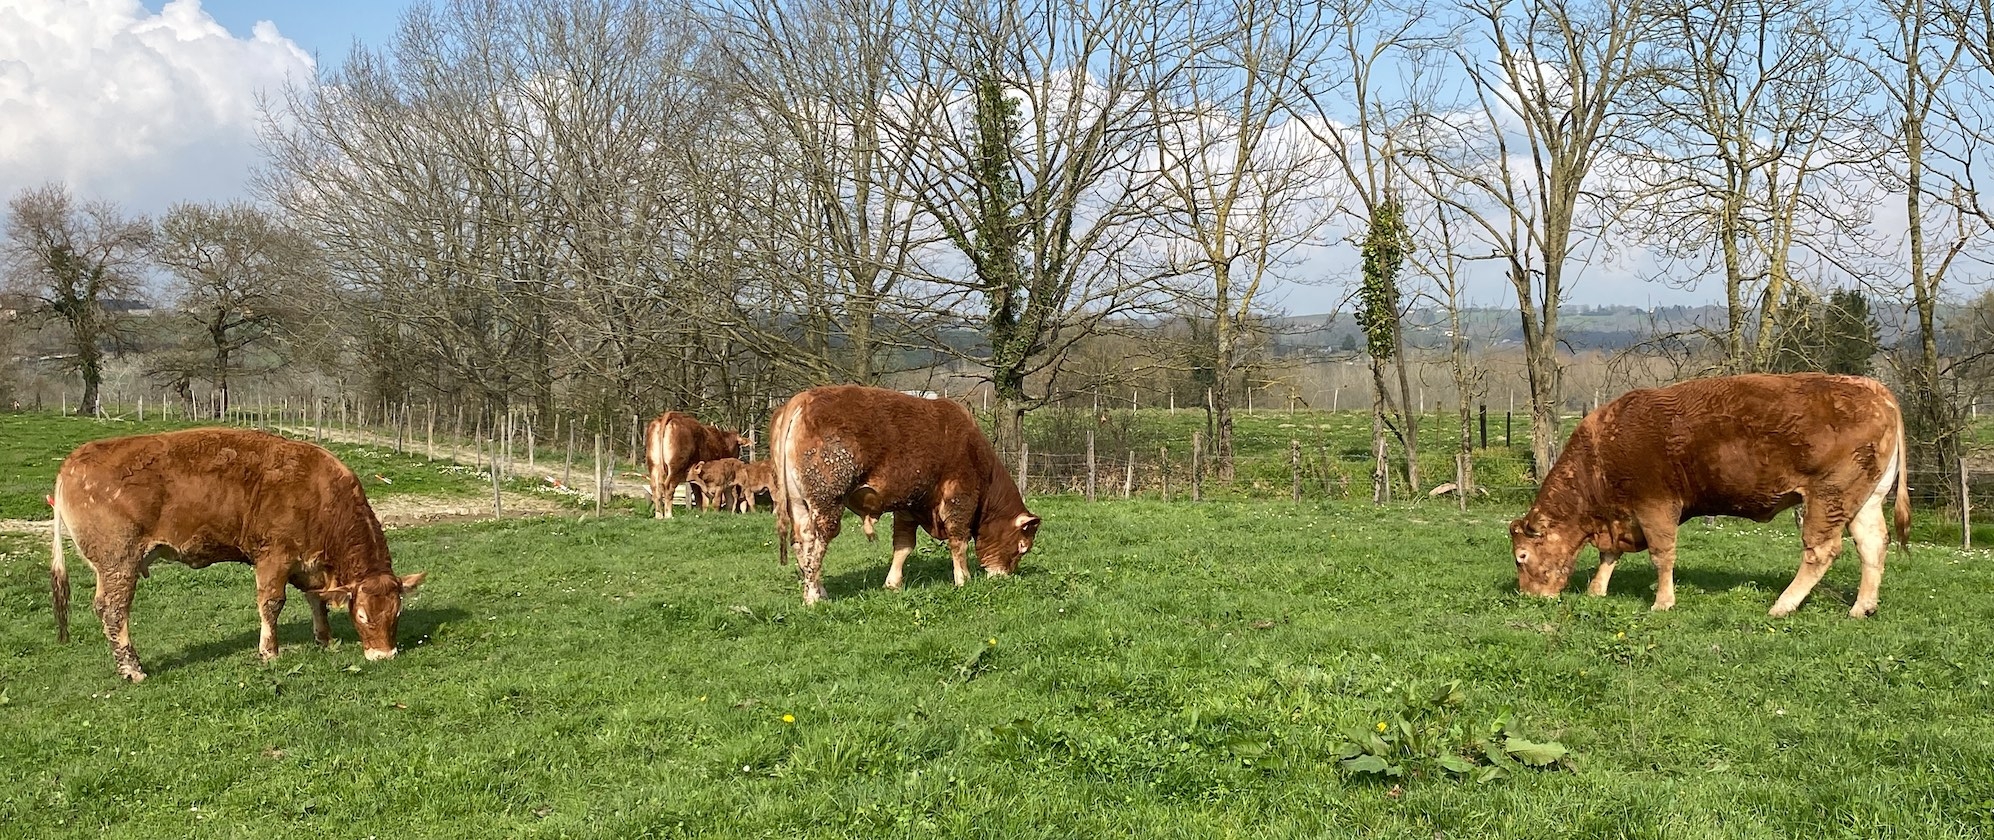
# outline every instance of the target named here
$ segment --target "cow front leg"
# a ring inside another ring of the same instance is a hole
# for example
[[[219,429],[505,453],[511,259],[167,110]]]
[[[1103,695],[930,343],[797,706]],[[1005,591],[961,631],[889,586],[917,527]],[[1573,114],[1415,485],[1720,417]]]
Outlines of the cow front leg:
[[[1769,616],[1784,617],[1794,612],[1812,591],[1840,553],[1843,523],[1834,521],[1824,512],[1818,515],[1814,511],[1824,511],[1832,505],[1808,505],[1802,521],[1803,553],[1802,563],[1794,578],[1769,610]],[[1881,513],[1879,505],[1879,526]]]
[[[135,592],[135,579],[132,575],[115,573],[107,575],[101,567],[97,569],[98,591],[93,599],[93,608],[100,618],[104,634],[111,647],[116,670],[120,676],[134,683],[142,681],[147,677],[131,642],[129,631],[129,616]]]
[[[1677,539],[1676,516],[1670,515],[1652,522],[1643,520],[1640,524],[1647,536],[1651,558],[1657,572],[1657,586],[1652,611],[1665,611],[1671,609],[1676,603],[1673,575]]]
[[[884,588],[891,590],[900,590],[903,586],[904,563],[915,547],[917,536],[917,525],[912,518],[903,513],[895,513],[892,537],[892,557],[891,564]]]
[[[1603,596],[1607,594],[1610,580],[1620,556],[1619,552],[1601,550],[1599,554],[1599,561],[1598,566],[1588,588],[1588,594],[1594,596]]]
[[[266,569],[274,570],[277,565],[273,563],[257,563],[257,599],[260,627],[258,655],[263,661],[273,660],[278,655],[277,622],[285,602],[285,592],[286,578],[280,574]]]
[[[327,604],[325,600],[307,592],[305,597],[312,614],[312,623],[314,642],[321,647],[329,647],[331,635]]]
[[[969,550],[969,542],[967,538],[957,537],[952,535],[949,540],[949,546],[951,554],[953,567],[953,582],[956,587],[963,587],[968,583],[970,576],[967,557]]]

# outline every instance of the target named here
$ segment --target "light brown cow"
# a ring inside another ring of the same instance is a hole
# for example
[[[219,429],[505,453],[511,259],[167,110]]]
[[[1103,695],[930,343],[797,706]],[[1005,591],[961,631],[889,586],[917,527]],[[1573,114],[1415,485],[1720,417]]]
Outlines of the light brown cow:
[[[137,580],[148,575],[150,563],[163,557],[199,569],[216,562],[243,562],[254,566],[261,630],[258,653],[265,659],[277,656],[276,623],[285,601],[286,583],[304,592],[312,609],[314,638],[322,646],[330,642],[327,608],[351,605],[354,624],[368,660],[394,657],[403,595],[414,590],[426,575],[395,576],[381,528],[353,471],[321,447],[256,431],[212,428],[100,440],[79,446],[62,462],[53,493],[51,588],[59,640],[67,641],[70,586],[63,556],[64,528],[98,578],[94,603],[120,675],[135,682],[146,677],[130,640],[127,624]]]
[[[1630,391],[1582,420],[1545,480],[1530,511],[1509,527],[1522,592],[1553,597],[1564,589],[1581,546],[1590,543],[1599,550],[1599,565],[1588,592],[1603,596],[1618,558],[1625,552],[1649,550],[1659,576],[1653,609],[1668,610],[1674,603],[1673,571],[1678,524],[1698,515],[1740,516],[1764,522],[1802,502],[1801,528],[1804,547],[1801,569],[1769,611],[1774,616],[1790,615],[1813,589],[1840,551],[1844,526],[1851,532],[1863,564],[1851,616],[1874,614],[1890,536],[1882,508],[1895,483],[1895,529],[1904,546],[1910,513],[1905,478],[1904,431],[1898,404],[1886,387],[1871,379],[1820,374],[1734,376],[1693,380],[1664,388]]]
[[[703,510],[712,511],[724,508],[731,511],[738,510],[740,493],[739,478],[745,464],[737,458],[720,458],[698,462],[689,470],[687,480],[690,485],[698,490]]]
[[[770,449],[776,478],[775,498],[779,556],[794,545],[806,605],[828,597],[821,582],[821,565],[828,543],[839,533],[845,508],[861,515],[867,526],[887,512],[894,513],[892,564],[884,586],[890,590],[902,587],[904,562],[914,547],[917,527],[950,544],[956,586],[968,582],[967,549],[973,538],[980,564],[991,577],[1011,574],[1034,542],[1041,520],[1026,509],[1019,489],[968,411],[955,401],[922,399],[890,390],[858,386],[828,386],[797,393],[771,419]]]
[[[702,461],[739,456],[743,441],[739,434],[701,423],[691,415],[680,412],[667,411],[648,423],[645,435],[649,485],[655,518],[670,518],[673,514],[672,495],[680,483],[684,482],[692,465]],[[688,506],[697,506],[700,502],[699,491],[695,487],[688,495]]]
[[[758,496],[766,496],[773,500],[774,494],[774,476],[772,462],[766,459],[748,462],[742,467],[737,479],[737,485],[740,495],[738,499],[739,509],[742,513],[752,512],[756,509]]]

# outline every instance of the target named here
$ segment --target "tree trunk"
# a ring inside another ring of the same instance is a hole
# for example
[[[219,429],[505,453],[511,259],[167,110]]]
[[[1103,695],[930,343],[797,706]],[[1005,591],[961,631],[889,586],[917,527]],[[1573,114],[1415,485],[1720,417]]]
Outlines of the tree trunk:
[[[1372,388],[1372,479],[1374,504],[1382,504],[1390,500],[1390,475],[1387,412],[1388,393],[1386,389],[1383,361],[1374,356],[1371,360]]]
[[[1215,326],[1216,342],[1211,398],[1213,417],[1213,446],[1211,454],[1214,474],[1218,480],[1230,482],[1234,477],[1234,434],[1233,402],[1230,389],[1235,371],[1237,350],[1237,333],[1232,325],[1230,315],[1222,311]]]

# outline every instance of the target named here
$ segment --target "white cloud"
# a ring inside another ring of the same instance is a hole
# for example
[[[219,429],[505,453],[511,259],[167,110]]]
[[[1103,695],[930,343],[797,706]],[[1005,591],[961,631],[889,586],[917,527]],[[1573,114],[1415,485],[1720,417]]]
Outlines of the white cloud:
[[[307,80],[313,72],[313,59],[268,22],[259,22],[247,38],[237,38],[213,20],[196,0],[174,0],[153,15],[136,0],[0,0],[0,200],[50,180],[63,181],[78,197],[112,199],[134,212],[157,213],[179,200],[225,200],[243,195],[248,174],[258,164],[256,98],[259,91],[279,92],[287,77]]]

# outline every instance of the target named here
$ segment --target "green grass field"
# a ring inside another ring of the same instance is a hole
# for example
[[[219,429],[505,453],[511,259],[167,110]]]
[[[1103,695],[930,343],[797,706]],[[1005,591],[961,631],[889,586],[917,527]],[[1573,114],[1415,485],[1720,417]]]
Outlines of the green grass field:
[[[342,613],[331,651],[313,648],[301,598],[286,612],[281,659],[259,664],[250,569],[159,565],[140,587],[132,631],[152,679],[121,683],[87,607],[92,577],[76,562],[75,642],[57,646],[48,612],[45,536],[0,537],[0,837],[1387,837],[1979,837],[1994,833],[1994,568],[1989,554],[1924,544],[1892,557],[1877,618],[1847,619],[1857,573],[1850,555],[1791,619],[1764,615],[1798,562],[1791,523],[1685,525],[1675,611],[1647,610],[1653,575],[1640,561],[1621,569],[1609,597],[1518,597],[1503,524],[1516,510],[1229,498],[1202,504],[1033,498],[1047,525],[1018,577],[949,587],[946,550],[924,539],[903,593],[881,591],[888,551],[848,527],[826,560],[832,603],[804,610],[792,569],[776,566],[768,515],[558,517],[399,529],[389,533],[398,571],[432,573],[403,616],[401,657],[366,663]],[[1339,769],[1344,735],[1389,720],[1408,685],[1423,695],[1458,680],[1461,704],[1425,738],[1460,741],[1504,718],[1513,734],[1569,749],[1558,764],[1480,784],[1432,771],[1381,781]],[[96,423],[7,417],[1,487],[33,485],[14,465],[47,466]]]

